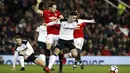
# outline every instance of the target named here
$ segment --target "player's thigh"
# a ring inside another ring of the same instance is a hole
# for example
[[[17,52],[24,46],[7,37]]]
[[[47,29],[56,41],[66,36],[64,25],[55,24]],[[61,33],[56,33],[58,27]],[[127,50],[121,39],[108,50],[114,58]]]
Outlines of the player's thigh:
[[[55,36],[54,39],[54,44],[56,47],[56,43],[57,44],[59,39],[59,35],[53,35]]]
[[[38,41],[38,48],[39,50],[46,49],[46,44],[47,43],[43,42]]]
[[[59,39],[57,45],[56,44],[55,48],[59,48],[61,51],[64,47],[65,49],[65,42],[63,40]]]
[[[35,53],[32,53],[26,60],[25,58],[25,62],[35,62],[35,61],[37,57],[36,58]]]
[[[47,38],[46,43],[49,44],[53,45],[55,40],[55,36],[53,34],[49,34],[48,36],[47,34]]]
[[[74,44],[74,41],[72,40],[67,41],[65,43],[65,47],[66,47],[70,50],[76,48]]]
[[[74,40],[74,44],[76,48],[82,50],[83,45],[84,41],[84,39],[82,38],[77,38],[75,39]]]

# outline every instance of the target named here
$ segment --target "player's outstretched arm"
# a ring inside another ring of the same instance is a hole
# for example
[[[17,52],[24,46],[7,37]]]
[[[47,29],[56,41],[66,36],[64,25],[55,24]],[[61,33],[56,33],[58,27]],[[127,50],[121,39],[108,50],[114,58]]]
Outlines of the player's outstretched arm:
[[[59,18],[58,20],[54,21],[48,23],[47,26],[55,25],[56,24],[60,24],[61,23]]]
[[[95,23],[95,20],[94,19],[90,20],[80,19],[78,19],[78,24],[85,23],[83,22],[88,23]]]
[[[64,19],[63,15],[61,15],[60,14],[59,19]]]
[[[37,2],[34,8],[34,11],[39,14],[43,15],[43,11],[39,9],[39,6],[42,1],[43,0],[37,0]]]
[[[11,70],[16,70],[16,62],[18,54],[17,50],[16,52],[15,50],[13,61],[13,66]]]

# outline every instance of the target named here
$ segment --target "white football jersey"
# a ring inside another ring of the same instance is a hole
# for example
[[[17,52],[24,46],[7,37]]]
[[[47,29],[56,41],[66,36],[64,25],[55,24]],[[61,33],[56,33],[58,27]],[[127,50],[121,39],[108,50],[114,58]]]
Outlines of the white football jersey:
[[[73,40],[74,38],[73,34],[74,30],[77,26],[77,25],[85,22],[88,23],[93,23],[96,21],[92,20],[87,20],[79,19],[75,21],[71,23],[70,23],[66,20],[62,20],[55,22],[55,21],[48,23],[48,27],[49,26],[56,24],[60,24],[61,25],[60,28],[59,39],[68,40]]]
[[[34,51],[31,45],[28,41],[24,40],[23,42],[22,40],[22,45],[20,46],[17,45],[16,47],[16,51],[18,51],[19,55],[28,56],[30,56],[33,52],[34,54]]]
[[[46,26],[42,25],[38,27],[37,27],[36,31],[40,34],[38,36],[38,41],[42,42],[46,42],[47,31]]]
[[[73,34],[74,30],[75,29],[77,25],[77,21],[73,22],[74,23],[70,23],[67,21],[61,21],[60,31],[59,34],[59,38],[65,40],[73,40],[74,38]]]

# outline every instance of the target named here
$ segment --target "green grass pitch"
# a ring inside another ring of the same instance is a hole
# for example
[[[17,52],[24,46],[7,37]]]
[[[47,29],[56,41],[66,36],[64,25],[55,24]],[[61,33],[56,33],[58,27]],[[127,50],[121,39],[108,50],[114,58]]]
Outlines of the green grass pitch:
[[[85,65],[85,66],[84,70],[81,70],[79,65],[78,67],[77,65],[77,69],[76,70],[72,70],[72,65],[64,65],[63,73],[109,73],[109,67],[111,66],[101,65],[103,66],[99,65]],[[19,71],[20,67],[19,65],[16,66],[16,70],[15,71],[11,71],[11,67],[13,66],[10,65],[0,65],[0,73],[45,73],[42,69],[42,67],[35,65],[25,65],[26,70],[24,71]],[[121,65],[120,66],[118,65],[117,64],[119,72],[117,73],[130,73],[130,65],[125,65],[127,66]],[[56,70],[54,71],[49,72],[51,73],[58,73],[58,65],[54,65],[53,68]]]

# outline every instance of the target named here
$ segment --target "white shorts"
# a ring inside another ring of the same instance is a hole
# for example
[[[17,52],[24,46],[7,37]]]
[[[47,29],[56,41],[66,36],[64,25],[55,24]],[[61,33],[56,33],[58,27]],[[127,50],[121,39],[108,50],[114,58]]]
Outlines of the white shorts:
[[[82,50],[82,49],[84,42],[84,38],[75,38],[74,40],[74,44],[76,48]]]
[[[56,45],[59,39],[59,35],[50,34],[46,36],[48,37],[47,38],[46,43],[50,43],[52,45]]]

